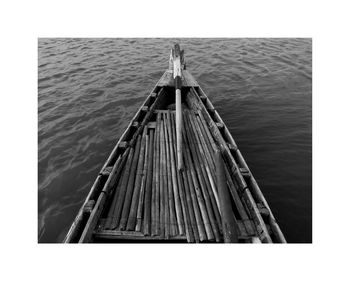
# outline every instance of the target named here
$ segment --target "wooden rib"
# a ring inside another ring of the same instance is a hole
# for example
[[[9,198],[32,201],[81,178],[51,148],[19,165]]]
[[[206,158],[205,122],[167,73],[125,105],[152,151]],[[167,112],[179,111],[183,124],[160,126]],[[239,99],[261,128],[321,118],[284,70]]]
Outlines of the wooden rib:
[[[135,229],[135,231],[139,231],[141,230],[143,211],[144,197],[146,181],[147,177],[147,171],[149,144],[149,135],[146,135],[146,139],[145,152],[143,169],[142,174],[142,179],[141,184],[140,193],[137,211],[137,223]]]
[[[151,205],[151,189],[152,181],[153,163],[152,158],[153,160],[153,145],[150,145],[153,143],[154,139],[154,130],[150,130],[150,138],[149,153],[148,158],[147,177],[145,191],[144,213],[144,229],[143,231],[145,235],[150,235]]]
[[[130,210],[127,222],[127,230],[134,230],[135,228],[137,216],[137,207],[138,205],[141,186],[142,174],[144,164],[145,148],[146,141],[147,125],[146,125],[143,132],[141,141],[141,145],[139,158],[137,166],[135,183],[134,186],[134,190],[130,207]]]
[[[184,125],[185,123],[184,130],[186,131],[187,139],[190,149],[192,155],[193,165],[190,161],[190,169],[193,170],[193,179],[195,187],[201,190],[196,192],[203,196],[203,201],[205,205],[205,209],[209,220],[210,228],[214,235],[217,242],[220,242],[220,237],[217,223],[214,216],[210,200],[207,189],[207,183],[205,180],[205,171],[201,160],[198,155],[198,144],[193,137],[194,132],[190,130],[190,126],[188,120],[188,112],[187,110],[185,115],[184,113]],[[208,239],[210,239],[210,233],[207,232],[208,236]],[[197,173],[198,181],[195,176]],[[206,231],[210,230],[207,226]]]
[[[127,162],[125,168],[125,172],[123,176],[122,182],[117,194],[114,196],[118,197],[116,198],[116,202],[114,207],[111,211],[111,215],[112,221],[110,227],[110,229],[115,229],[119,224],[120,217],[123,206],[126,190],[129,177],[130,173],[130,169],[132,162],[132,161],[134,154],[134,147],[132,147],[128,156]]]
[[[178,233],[177,223],[176,218],[175,203],[173,189],[173,185],[171,168],[172,162],[171,164],[170,149],[170,141],[168,132],[167,119],[167,114],[163,114],[164,124],[165,143],[166,151],[166,160],[167,158],[166,165],[167,175],[168,197],[169,207],[170,229],[170,235],[175,237]]]

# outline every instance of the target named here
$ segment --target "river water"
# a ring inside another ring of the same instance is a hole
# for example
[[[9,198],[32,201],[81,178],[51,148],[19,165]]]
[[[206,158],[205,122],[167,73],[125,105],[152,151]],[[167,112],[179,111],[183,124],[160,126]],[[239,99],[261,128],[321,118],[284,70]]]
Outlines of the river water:
[[[75,217],[101,167],[133,116],[160,77],[168,66],[169,51],[175,41],[184,49],[188,69],[205,91],[228,127],[261,188],[288,242],[312,242],[312,39],[165,39],[38,39],[38,242],[61,242]]]

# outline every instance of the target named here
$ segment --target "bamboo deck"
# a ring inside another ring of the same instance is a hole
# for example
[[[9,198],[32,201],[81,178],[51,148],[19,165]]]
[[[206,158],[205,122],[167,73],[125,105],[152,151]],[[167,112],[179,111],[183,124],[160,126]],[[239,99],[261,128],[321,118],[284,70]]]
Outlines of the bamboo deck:
[[[211,135],[206,122],[196,111],[184,109],[184,151],[185,167],[184,171],[178,171],[177,167],[175,135],[175,112],[171,110],[157,110],[156,115],[156,122],[144,128],[142,135],[138,137],[135,148],[129,151],[128,159],[122,169],[122,175],[114,188],[113,199],[109,207],[98,223],[97,237],[114,239],[119,236],[130,239],[151,236],[153,240],[173,239],[178,240],[186,240],[190,242],[211,241],[222,242],[221,218],[218,199],[215,172],[214,155],[215,151],[210,143]],[[246,213],[242,207],[240,211],[236,210],[240,228],[239,235],[243,239],[255,234],[254,225],[247,217]],[[230,189],[236,189],[231,180],[229,181]]]
[[[179,170],[178,162],[175,109],[175,91],[171,70],[167,70],[161,78],[134,117],[103,166],[66,237],[64,242],[148,242],[228,242],[228,233],[238,242],[247,243],[264,242],[262,243],[286,242],[270,208],[234,140],[218,113],[202,89],[187,70],[183,70],[182,85],[182,153],[183,169]]]

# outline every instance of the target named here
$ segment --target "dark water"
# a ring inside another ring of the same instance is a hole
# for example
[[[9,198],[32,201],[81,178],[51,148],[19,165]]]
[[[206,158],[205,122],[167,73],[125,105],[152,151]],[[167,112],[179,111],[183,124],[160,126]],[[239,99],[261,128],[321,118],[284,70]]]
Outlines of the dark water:
[[[137,109],[168,66],[169,51],[175,40],[169,39],[39,39],[38,98],[38,148],[39,185],[38,198],[38,238],[40,242],[57,242],[62,241],[101,167]],[[312,242],[312,39],[181,39],[176,41],[184,48],[188,69],[207,93],[231,132],[249,165],[289,242]]]

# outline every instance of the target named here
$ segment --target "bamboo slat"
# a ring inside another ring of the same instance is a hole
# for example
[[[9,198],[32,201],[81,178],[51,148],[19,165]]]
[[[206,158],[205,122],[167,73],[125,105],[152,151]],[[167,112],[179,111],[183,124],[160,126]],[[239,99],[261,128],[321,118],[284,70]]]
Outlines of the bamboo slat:
[[[134,230],[135,228],[137,216],[137,207],[138,205],[141,186],[142,175],[144,163],[145,149],[146,141],[147,125],[146,125],[143,132],[141,141],[141,145],[139,158],[137,166],[135,183],[134,186],[134,190],[130,207],[130,211],[128,216],[127,225],[127,230]]]
[[[152,192],[151,213],[151,235],[154,236],[158,235],[157,222],[159,219],[159,209],[158,212],[158,217],[157,214],[157,191],[159,188],[159,178],[158,180],[159,174],[158,175],[159,165],[159,120],[158,116],[160,116],[161,115],[157,114],[157,119],[155,128],[154,141],[154,147],[153,168],[154,166],[152,177]]]
[[[151,189],[152,181],[153,163],[152,158],[153,160],[153,144],[152,146],[154,139],[154,130],[150,130],[149,132],[150,138],[149,149],[149,153],[147,162],[148,162],[147,172],[147,176],[145,190],[144,212],[144,229],[143,231],[145,235],[150,235],[151,205]]]
[[[139,161],[141,142],[141,135],[139,135],[137,139],[137,141],[134,155],[131,167],[130,174],[130,178],[129,178],[126,192],[124,202],[120,223],[120,230],[125,230],[130,210],[130,207],[133,193],[134,189],[135,178],[137,171],[137,166]]]
[[[250,192],[244,179],[240,172],[236,162],[233,157],[228,147],[215,123],[210,116],[207,110],[198,97],[193,88],[187,95],[187,101],[193,109],[197,109],[200,117],[207,122],[223,154],[227,159],[232,175],[239,186],[243,192],[244,198],[251,215],[255,222],[257,228],[260,234],[260,239],[264,242],[271,243],[272,241],[267,229],[266,225],[259,212],[255,202]]]
[[[208,215],[205,204],[205,202],[198,184],[197,177],[193,167],[193,165],[191,157],[190,150],[187,138],[187,137],[184,133],[183,137],[184,147],[186,151],[187,152],[183,154],[186,158],[186,163],[188,164],[188,168],[187,175],[189,185],[193,192],[195,197],[195,200],[197,200],[200,212],[202,217],[205,230],[208,240],[213,240],[214,238],[214,234],[213,234]]]
[[[167,158],[166,165],[167,182],[168,192],[169,214],[169,219],[170,227],[169,231],[171,236],[176,236],[178,233],[177,223],[176,219],[175,202],[173,190],[173,185],[171,167],[170,146],[170,141],[168,132],[167,121],[167,114],[163,114],[164,124],[165,145],[166,149],[166,160]]]
[[[184,235],[183,217],[183,213],[181,207],[179,191],[177,174],[176,161],[176,153],[174,154],[174,141],[173,137],[175,137],[172,132],[171,119],[170,121],[171,115],[169,110],[166,115],[166,126],[168,134],[169,140],[170,157],[171,171],[172,183],[174,196],[175,206],[177,224],[179,231],[179,235]]]
[[[155,218],[152,219],[155,221],[155,234],[159,236],[160,230],[160,178],[159,174],[160,168],[160,129],[161,115],[159,112],[157,115],[156,127],[158,131],[156,142],[156,150],[157,148],[156,155],[156,163],[155,178],[156,182],[155,201]]]
[[[147,176],[147,171],[149,144],[149,135],[146,135],[146,139],[145,152],[143,170],[142,175],[142,179],[141,184],[140,193],[137,211],[137,223],[135,229],[135,231],[140,231],[141,229],[142,223],[143,209],[145,188]]]
[[[163,152],[162,156],[163,160],[162,172],[163,178],[163,186],[160,187],[163,189],[164,211],[164,234],[166,238],[171,236],[170,235],[170,220],[169,203],[168,188],[167,167],[166,147],[165,136],[165,135],[164,118],[161,123],[163,135],[162,133],[161,145],[163,146]]]
[[[181,204],[183,211],[184,219],[185,223],[187,240],[192,243],[194,239],[196,243],[199,242],[199,236],[192,204],[190,195],[188,190],[186,190],[184,180],[185,175],[183,175],[183,171],[180,172],[177,168],[176,170],[176,174],[178,182]],[[174,151],[176,151],[175,137],[176,137],[175,130],[175,126],[174,114],[170,112],[170,120],[172,135]],[[175,157],[175,163],[177,163],[176,153],[174,153]]]
[[[183,179],[187,200],[188,205],[191,212],[190,213],[191,224],[194,231],[196,242],[200,241],[204,241],[207,240],[207,237],[203,221],[199,208],[198,203],[194,189],[189,183],[189,177],[191,177],[188,170],[187,166],[182,172]],[[187,161],[185,149],[183,151],[184,160]]]
[[[208,175],[210,173],[209,168],[202,145],[200,138],[197,131],[198,127],[192,122],[190,113],[186,113],[186,121],[188,128],[189,135],[188,133],[189,138],[194,145],[193,145],[194,156],[199,164],[195,167],[198,174],[203,174],[199,178],[202,188],[209,216],[211,222],[215,237],[218,243],[220,241],[219,228],[221,220],[217,202],[216,202],[213,191],[213,187],[210,185],[210,181]],[[215,217],[216,218],[212,217],[214,212]]]
[[[164,175],[163,177],[164,171],[165,162],[164,153],[164,148],[163,144],[164,140],[164,133],[162,123],[162,121],[160,121],[160,156],[159,177],[160,183],[159,188],[160,192],[160,226],[159,224],[160,231],[160,235],[161,237],[165,237],[165,213],[164,186]]]
[[[205,180],[205,171],[201,160],[198,155],[198,144],[193,137],[194,133],[190,130],[190,126],[188,118],[188,112],[186,111],[184,115],[184,129],[186,133],[188,146],[192,155],[193,165],[190,159],[189,165],[192,174],[192,178],[196,191],[198,197],[199,195],[199,202],[203,201],[205,208],[203,206],[203,209],[208,217],[208,223],[211,225],[206,227],[207,235],[210,240],[210,233],[213,233],[217,242],[221,241],[218,228],[217,223],[214,216],[211,204],[207,189],[207,184]],[[205,218],[203,213],[202,216],[206,224]],[[198,177],[196,179],[196,173]]]
[[[134,147],[131,147],[130,153],[129,153],[126,165],[125,166],[125,171],[122,180],[120,188],[116,191],[119,191],[115,195],[116,200],[114,205],[110,210],[109,218],[110,216],[111,218],[111,223],[109,228],[112,229],[116,228],[119,225],[119,221],[124,200],[127,185],[130,173],[130,169],[134,155]]]

